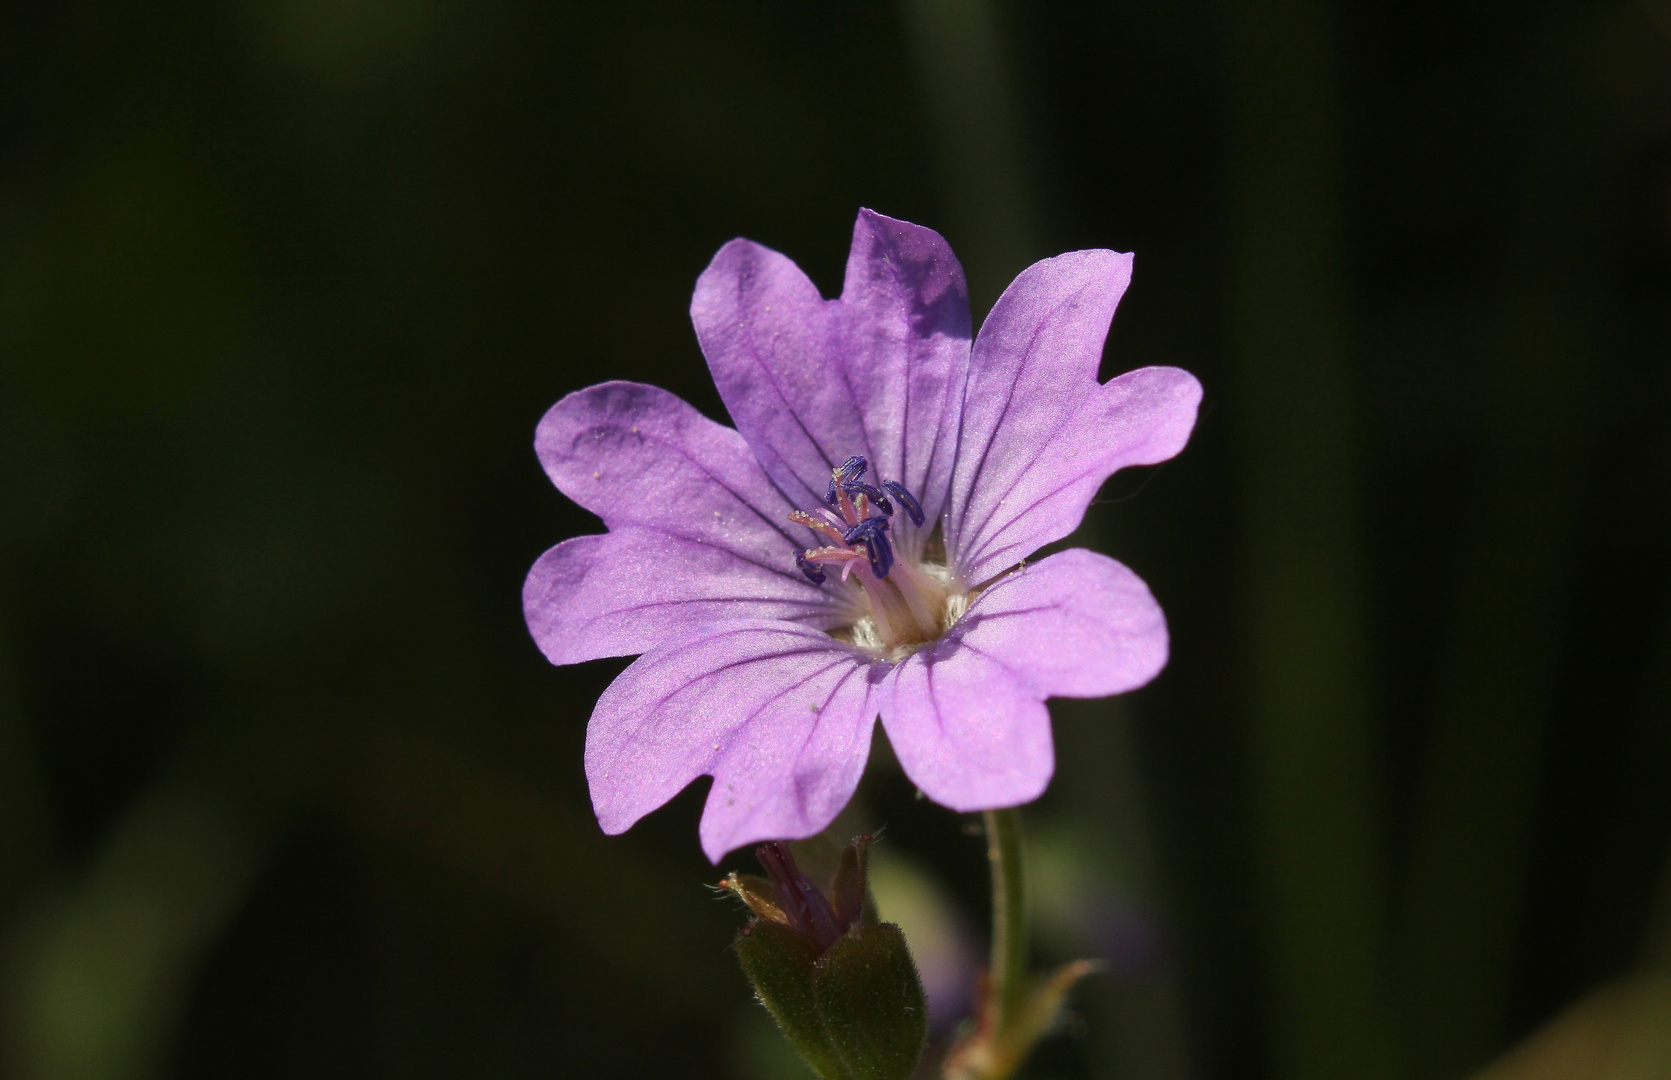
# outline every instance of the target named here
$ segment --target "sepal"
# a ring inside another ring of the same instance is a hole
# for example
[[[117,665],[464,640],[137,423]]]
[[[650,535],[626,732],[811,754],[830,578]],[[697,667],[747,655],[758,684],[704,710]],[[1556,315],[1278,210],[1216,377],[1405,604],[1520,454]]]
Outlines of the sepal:
[[[811,944],[783,924],[767,919],[754,919],[741,930],[733,946],[744,971],[762,1004],[767,1008],[792,1046],[814,1072],[826,1080],[852,1080],[832,1042],[819,1008],[816,980],[818,957]]]
[[[815,980],[818,1006],[830,1039],[854,1080],[904,1080],[914,1072],[927,1038],[927,1005],[919,975],[900,928],[888,922],[854,927],[830,948],[819,962]]]
[[[916,1067],[927,1038],[927,1005],[919,975],[900,927],[879,921],[868,885],[866,853],[870,837],[860,837],[847,847],[826,893],[799,870],[787,846],[768,843],[757,852],[771,879],[733,873],[723,884],[746,904],[753,916],[734,942],[739,961],[757,994],[803,1059],[823,1080],[907,1080]]]
[[[868,850],[873,838],[867,835],[855,838],[844,849],[830,886],[830,898],[837,917],[845,925],[875,925],[880,921],[876,912],[875,901],[868,884]]]

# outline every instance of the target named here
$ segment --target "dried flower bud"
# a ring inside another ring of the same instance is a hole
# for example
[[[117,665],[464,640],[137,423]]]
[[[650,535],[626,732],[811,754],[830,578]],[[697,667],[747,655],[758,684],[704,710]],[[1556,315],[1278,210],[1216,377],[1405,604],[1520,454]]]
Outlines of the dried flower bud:
[[[878,921],[867,883],[865,851],[871,838],[859,837],[848,846],[826,893],[801,872],[787,846],[771,842],[756,852],[770,879],[733,873],[723,885],[745,902],[753,916],[734,943],[740,962],[760,998],[803,1059],[823,1080],[904,1080],[914,1071],[927,1036],[927,1008],[920,980],[903,935],[896,925]]]

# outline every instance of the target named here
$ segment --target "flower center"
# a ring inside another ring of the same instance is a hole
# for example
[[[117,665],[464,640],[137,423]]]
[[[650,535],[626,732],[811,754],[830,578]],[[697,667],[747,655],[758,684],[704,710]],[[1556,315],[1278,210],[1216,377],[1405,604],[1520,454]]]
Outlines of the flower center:
[[[815,585],[827,582],[826,568],[840,567],[840,581],[857,580],[862,594],[852,632],[854,642],[897,660],[938,637],[963,614],[968,598],[953,587],[952,577],[943,566],[901,558],[889,534],[897,505],[917,528],[925,521],[919,501],[899,482],[884,479],[878,488],[863,481],[869,462],[856,455],[833,470],[824,505],[813,512],[792,511],[788,519],[812,530],[828,543],[796,552],[796,565]]]

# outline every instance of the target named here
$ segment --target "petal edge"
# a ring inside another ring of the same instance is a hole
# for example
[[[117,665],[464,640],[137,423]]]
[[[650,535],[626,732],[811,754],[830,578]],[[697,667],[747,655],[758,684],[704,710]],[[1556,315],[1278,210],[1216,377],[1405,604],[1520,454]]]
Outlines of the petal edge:
[[[874,711],[871,700],[871,663],[856,650],[805,626],[764,620],[738,620],[699,628],[646,654],[625,670],[600,698],[588,724],[585,766],[596,816],[605,833],[619,834],[703,774],[715,776],[701,827],[704,849],[715,863],[734,847],[758,839],[803,837],[820,831],[848,801],[862,773]],[[753,796],[738,801],[737,791]]]

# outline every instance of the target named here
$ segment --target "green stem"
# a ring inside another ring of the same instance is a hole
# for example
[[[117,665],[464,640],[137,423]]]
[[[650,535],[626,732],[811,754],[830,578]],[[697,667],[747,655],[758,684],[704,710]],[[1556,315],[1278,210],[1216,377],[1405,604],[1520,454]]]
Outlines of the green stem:
[[[1028,965],[1029,943],[1026,907],[1022,840],[1018,809],[1011,808],[983,812],[992,880],[992,909],[993,925],[989,991],[993,1005],[993,1027],[999,1038],[1012,1027],[1025,1007],[1029,988]]]
[[[1096,961],[1077,961],[1037,980],[1028,971],[1029,940],[1025,900],[1024,857],[1018,809],[985,811],[984,819],[993,884],[993,924],[991,961],[978,1023],[952,1046],[942,1066],[942,1080],[1008,1080],[1016,1074],[1033,1047],[1050,1029],[1070,988],[1080,979],[1098,968]]]

